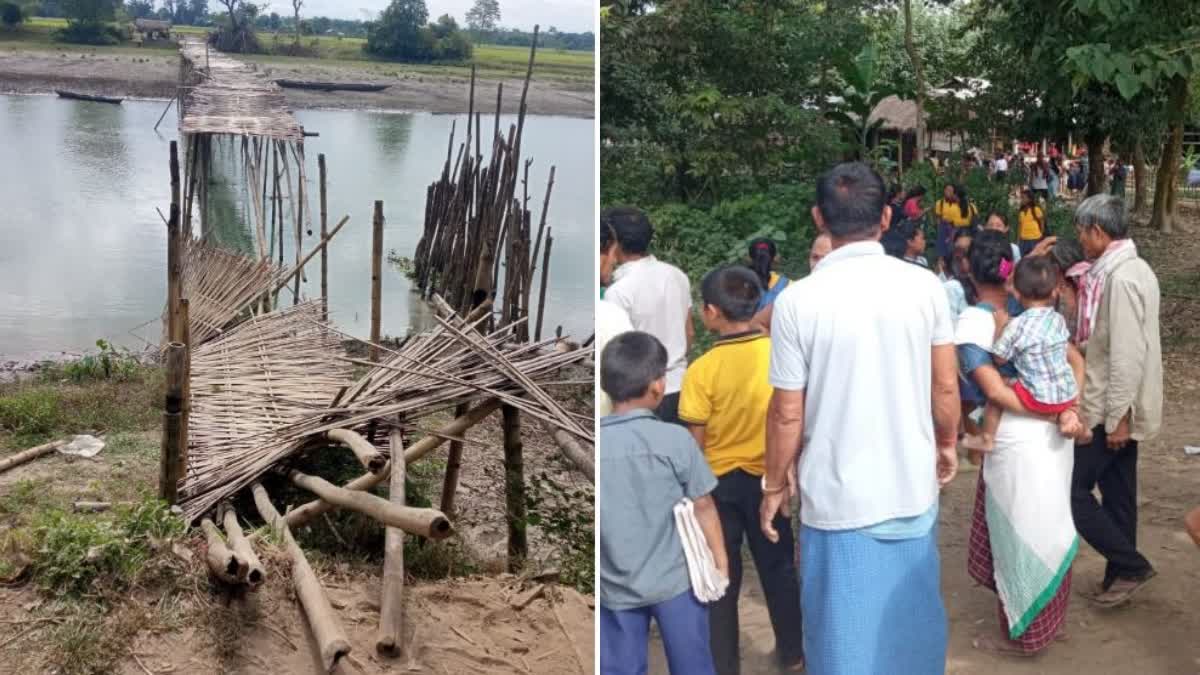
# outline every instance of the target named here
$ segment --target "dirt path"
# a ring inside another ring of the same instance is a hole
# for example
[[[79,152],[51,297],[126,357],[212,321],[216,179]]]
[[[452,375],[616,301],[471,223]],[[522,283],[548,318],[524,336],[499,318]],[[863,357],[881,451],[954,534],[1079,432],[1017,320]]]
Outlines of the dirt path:
[[[110,96],[165,99],[175,96],[179,62],[173,52],[147,51],[146,55],[103,51],[88,53],[28,49],[0,51],[0,92],[21,93],[52,93],[56,88]],[[287,100],[295,108],[362,109],[464,114],[468,108],[468,80],[456,75],[406,71],[402,65],[370,62],[356,63],[314,60],[272,63],[261,67],[271,78],[387,83],[392,86],[379,93],[345,92],[326,93],[286,89]],[[594,117],[594,89],[590,81],[575,83],[537,77],[537,69],[529,91],[527,108],[530,114]],[[504,112],[517,113],[521,81],[516,78],[503,79],[505,93]],[[478,85],[492,101],[498,80],[480,79]]]
[[[1162,314],[1166,397],[1163,433],[1153,442],[1143,445],[1140,452],[1139,547],[1158,569],[1159,576],[1125,607],[1111,610],[1096,609],[1081,594],[1100,581],[1104,560],[1083,542],[1074,567],[1072,595],[1067,622],[1069,641],[1055,645],[1034,659],[993,656],[971,647],[974,636],[998,632],[995,594],[975,585],[966,573],[966,554],[977,472],[962,473],[942,494],[939,518],[943,597],[949,618],[950,638],[947,673],[958,675],[1002,675],[1106,673],[1143,673],[1157,675],[1200,675],[1200,553],[1183,531],[1182,520],[1188,509],[1200,504],[1200,456],[1185,456],[1183,445],[1200,445],[1200,262],[1200,244],[1195,233],[1183,232],[1165,236],[1139,228],[1134,239],[1159,275],[1164,295]],[[743,675],[778,672],[773,663],[774,640],[757,576],[749,563],[740,603]],[[659,643],[651,649],[651,674],[667,675]],[[1189,220],[1200,223],[1200,214],[1190,212]]]

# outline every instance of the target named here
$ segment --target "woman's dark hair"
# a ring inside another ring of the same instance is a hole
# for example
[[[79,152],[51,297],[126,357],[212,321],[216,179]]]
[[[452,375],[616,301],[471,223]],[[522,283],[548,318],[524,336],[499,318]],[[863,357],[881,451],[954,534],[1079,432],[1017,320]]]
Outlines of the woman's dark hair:
[[[668,358],[666,349],[658,339],[648,333],[632,331],[617,335],[606,345],[600,356],[601,388],[617,404],[643,396],[654,381],[665,376]]]
[[[764,289],[769,287],[771,268],[777,254],[776,244],[770,238],[756,238],[750,242],[748,256],[751,262],[750,267],[758,277],[761,285]]]
[[[911,188],[906,194],[904,198],[906,202],[909,199],[916,197],[924,196],[927,191],[924,185],[918,185]]]
[[[1036,196],[1032,190],[1033,189],[1025,188],[1021,192],[1022,200],[1021,198],[1020,209],[1022,211],[1031,210],[1037,206],[1037,201]],[[1025,204],[1025,197],[1029,197],[1029,203]]]
[[[1068,270],[1076,264],[1082,262],[1086,259],[1081,245],[1078,240],[1074,239],[1059,238],[1052,247],[1049,254],[1051,258],[1058,267],[1061,272],[1065,274]]]
[[[611,225],[606,221],[602,220],[599,224],[599,238],[600,250],[602,253],[608,250],[613,244],[616,238]]]
[[[987,285],[1003,285],[1008,277],[1002,276],[1000,270],[1002,262],[1006,260],[1011,264],[1013,259],[1011,244],[1003,234],[995,231],[986,230],[976,234],[968,251],[969,268],[972,280],[976,283]]]
[[[764,289],[754,271],[740,265],[732,265],[718,268],[708,273],[701,281],[701,294],[704,304],[713,306],[719,309],[726,319],[737,322],[750,320],[755,314]]]
[[[886,254],[893,257],[901,259],[905,257],[907,246],[907,242],[897,228],[889,228],[881,237],[880,242],[883,247]]]
[[[1010,227],[1009,226],[1008,218],[1002,212],[995,210],[989,212],[983,220],[982,225],[986,226],[987,222],[994,216],[998,218],[1005,224],[1006,228]]]
[[[964,186],[960,184],[953,184],[952,188],[956,196],[957,202],[962,218],[970,220],[970,204],[968,195]]]

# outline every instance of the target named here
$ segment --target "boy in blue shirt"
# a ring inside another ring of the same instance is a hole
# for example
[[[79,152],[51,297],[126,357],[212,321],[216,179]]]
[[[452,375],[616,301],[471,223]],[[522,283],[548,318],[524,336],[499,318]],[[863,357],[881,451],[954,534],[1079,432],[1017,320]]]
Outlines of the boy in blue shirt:
[[[600,355],[601,387],[613,401],[613,413],[600,420],[600,446],[601,478],[598,495],[600,534],[600,675],[641,675],[646,672],[650,619],[659,623],[671,675],[715,675],[709,640],[708,610],[693,594],[684,551],[674,519],[674,506],[685,496],[693,501],[695,515],[719,572],[728,576],[728,564],[718,515],[711,494],[718,483],[691,435],[685,428],[660,421],[653,412],[664,397],[667,351],[654,336],[634,330],[614,337]]]

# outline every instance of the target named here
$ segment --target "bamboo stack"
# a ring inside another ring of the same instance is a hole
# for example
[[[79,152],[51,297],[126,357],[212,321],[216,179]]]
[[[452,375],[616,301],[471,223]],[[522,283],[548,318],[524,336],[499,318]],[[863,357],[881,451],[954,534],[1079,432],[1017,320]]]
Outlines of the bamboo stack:
[[[554,166],[550,170],[539,226],[534,236],[528,201],[530,159],[522,164],[521,145],[526,113],[526,100],[536,52],[538,30],[536,26],[517,121],[502,135],[499,123],[504,85],[498,88],[491,157],[485,164],[481,149],[480,117],[475,111],[475,76],[472,70],[465,140],[455,149],[456,128],[452,125],[442,174],[427,190],[423,235],[414,254],[414,278],[422,298],[443,297],[461,314],[496,296],[501,274],[504,270],[504,288],[498,292],[497,306],[500,312],[500,325],[515,324],[530,315],[531,291],[543,236],[549,236],[545,221],[554,180]],[[530,337],[527,324],[521,324],[516,336],[523,341]],[[522,196],[517,195],[518,182],[522,184]],[[538,321],[545,305],[540,303]]]

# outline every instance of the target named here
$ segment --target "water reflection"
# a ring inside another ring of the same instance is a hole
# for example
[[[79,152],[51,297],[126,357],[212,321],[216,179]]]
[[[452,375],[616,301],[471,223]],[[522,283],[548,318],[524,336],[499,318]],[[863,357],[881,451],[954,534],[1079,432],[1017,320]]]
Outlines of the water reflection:
[[[158,316],[165,296],[165,227],[156,209],[166,212],[169,201],[168,142],[176,137],[169,119],[155,132],[162,102],[125,101],[121,106],[62,100],[49,96],[0,96],[0,152],[8,161],[0,161],[0,354],[12,356],[41,351],[84,349],[102,337],[132,346],[139,344],[127,331]],[[305,140],[310,208],[317,209],[317,154],[327,154],[330,227],[346,214],[352,219],[330,245],[330,313],[341,329],[360,336],[369,332],[371,219],[374,200],[385,200],[385,250],[410,257],[422,233],[426,187],[440,174],[451,122],[457,118],[460,141],[466,116],[298,110],[299,122],[322,136]],[[528,122],[525,155],[535,159],[529,182],[535,222],[540,215],[542,190],[551,163],[558,166],[550,214],[555,240],[544,334],[563,323],[567,332],[584,338],[591,333],[594,274],[593,121],[538,117]],[[215,237],[227,246],[250,252],[257,246],[242,208],[247,190],[239,144],[219,143],[208,198]],[[410,291],[409,281],[388,265],[383,281],[383,333],[396,336],[429,325],[429,312]],[[319,295],[319,268],[314,264],[302,289],[307,296]],[[295,244],[289,220],[284,239],[284,260],[295,260]],[[153,341],[159,332],[153,324],[140,332]],[[305,251],[315,245],[317,236],[304,236]],[[319,231],[319,217],[313,212],[313,228]]]

